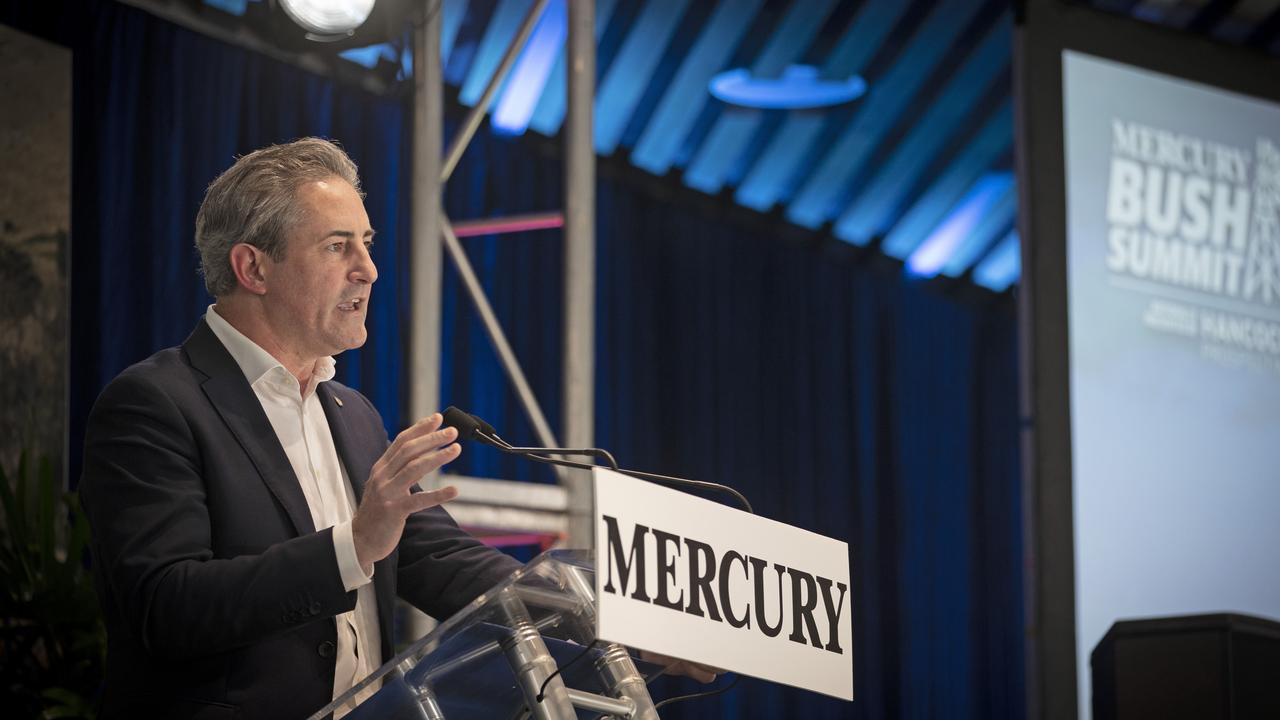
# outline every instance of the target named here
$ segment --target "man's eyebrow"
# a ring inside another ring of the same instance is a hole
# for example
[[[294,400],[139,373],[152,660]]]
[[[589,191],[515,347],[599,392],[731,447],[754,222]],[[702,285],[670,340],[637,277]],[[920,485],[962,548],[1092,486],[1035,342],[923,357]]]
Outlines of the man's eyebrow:
[[[335,236],[347,239],[353,239],[356,235],[354,232],[346,230],[332,230],[322,238],[322,241]],[[363,233],[363,238],[373,238],[376,234],[376,230],[370,229]]]

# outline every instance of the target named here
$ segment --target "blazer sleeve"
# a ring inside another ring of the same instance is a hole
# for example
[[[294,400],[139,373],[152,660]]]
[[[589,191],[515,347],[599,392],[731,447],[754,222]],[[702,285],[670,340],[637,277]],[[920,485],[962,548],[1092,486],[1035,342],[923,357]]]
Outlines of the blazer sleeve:
[[[406,523],[406,530],[398,550],[397,583],[399,594],[419,609],[435,618],[447,618],[522,566],[518,561],[480,542],[460,528],[443,508],[437,507],[413,514]]]
[[[257,555],[215,559],[203,464],[217,459],[200,457],[195,435],[177,403],[155,381],[140,373],[123,373],[104,390],[89,416],[80,495],[91,524],[93,562],[97,564],[103,588],[131,634],[155,657],[188,660],[244,646],[288,631],[305,622],[353,609],[357,594],[346,592],[338,570],[331,529],[286,540]]]

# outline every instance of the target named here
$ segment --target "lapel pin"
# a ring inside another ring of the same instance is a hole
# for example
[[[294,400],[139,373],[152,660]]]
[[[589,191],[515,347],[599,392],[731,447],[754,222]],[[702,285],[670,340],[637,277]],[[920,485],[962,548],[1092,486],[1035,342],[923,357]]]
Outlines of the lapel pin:
[[[343,407],[343,403],[341,399],[335,395],[334,399],[336,403],[339,407]]]

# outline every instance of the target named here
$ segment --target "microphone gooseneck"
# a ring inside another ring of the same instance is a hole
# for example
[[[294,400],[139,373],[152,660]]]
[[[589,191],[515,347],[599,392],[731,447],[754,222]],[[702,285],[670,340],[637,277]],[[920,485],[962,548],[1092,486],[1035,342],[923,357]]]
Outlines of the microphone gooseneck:
[[[601,466],[551,457],[549,455],[571,455],[600,457],[615,471],[635,478],[653,481],[664,484],[729,494],[735,498],[747,512],[754,514],[753,508],[744,495],[734,488],[718,483],[702,481],[621,468],[609,451],[599,448],[576,448],[515,447],[500,438],[492,426],[479,417],[451,406],[444,411],[444,421],[442,427],[455,426],[458,430],[460,440],[475,440],[491,446],[504,453],[522,456],[541,463],[588,470]]]
[[[613,470],[620,470],[617,462],[609,451],[599,448],[559,448],[537,447],[514,447],[498,436],[493,427],[477,416],[465,412],[451,405],[444,412],[442,427],[452,426],[458,428],[459,440],[476,440],[491,446],[505,453],[524,456],[537,460],[542,454],[601,457]],[[574,465],[553,462],[571,467],[589,468],[594,466],[584,464]]]

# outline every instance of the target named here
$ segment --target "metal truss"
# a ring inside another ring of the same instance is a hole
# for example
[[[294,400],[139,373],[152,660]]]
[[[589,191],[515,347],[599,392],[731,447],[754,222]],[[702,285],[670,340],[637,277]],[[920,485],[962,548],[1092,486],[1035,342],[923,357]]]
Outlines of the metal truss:
[[[560,446],[469,261],[454,226],[441,208],[444,188],[549,1],[535,0],[478,102],[470,110],[447,149],[443,148],[443,83],[440,50],[441,14],[424,6],[414,25],[414,117],[412,161],[413,191],[411,301],[414,312],[411,326],[410,411],[417,418],[438,410],[440,402],[442,247],[453,263],[541,445]],[[592,112],[595,72],[594,3],[589,0],[569,0],[568,67],[568,99],[564,139],[566,160],[564,226],[565,241],[563,370],[566,445],[590,447],[593,433],[595,245],[595,159],[592,141]],[[522,483],[491,481],[493,492],[469,478],[432,476],[423,483],[430,486],[452,483],[467,486],[468,494],[449,507],[461,524],[513,536],[552,532],[578,548],[592,544],[590,478],[585,472],[559,470],[560,487],[521,488]]]

